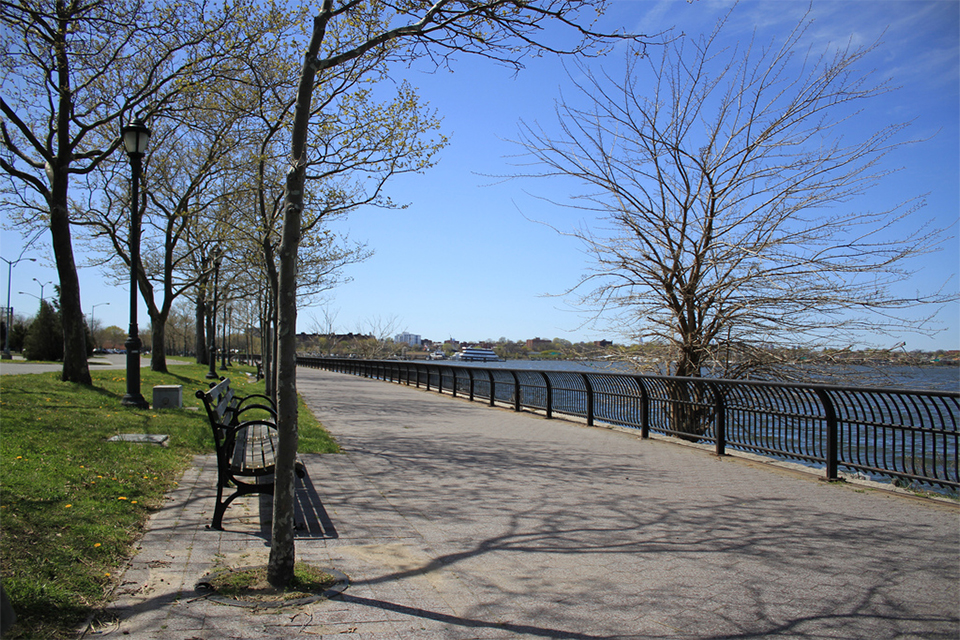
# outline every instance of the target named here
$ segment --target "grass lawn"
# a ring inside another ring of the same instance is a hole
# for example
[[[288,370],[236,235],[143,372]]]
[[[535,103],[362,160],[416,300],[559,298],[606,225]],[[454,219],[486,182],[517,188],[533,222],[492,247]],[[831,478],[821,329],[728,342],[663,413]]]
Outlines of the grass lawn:
[[[207,366],[171,364],[169,375],[142,369],[141,390],[149,402],[155,385],[183,384],[184,409],[142,410],[121,406],[120,401],[126,391],[124,370],[91,371],[93,385],[89,387],[59,381],[59,373],[1,376],[0,386],[0,574],[4,588],[19,618],[9,637],[38,638],[71,638],[92,610],[107,602],[126,559],[130,557],[148,516],[163,505],[163,494],[173,487],[195,454],[213,452],[212,431],[194,391],[208,387]],[[298,446],[302,453],[337,452],[338,447],[301,402]],[[119,433],[169,434],[169,447],[106,441]],[[241,395],[263,391],[263,382],[253,384],[243,372],[254,369],[235,365],[228,374]]]

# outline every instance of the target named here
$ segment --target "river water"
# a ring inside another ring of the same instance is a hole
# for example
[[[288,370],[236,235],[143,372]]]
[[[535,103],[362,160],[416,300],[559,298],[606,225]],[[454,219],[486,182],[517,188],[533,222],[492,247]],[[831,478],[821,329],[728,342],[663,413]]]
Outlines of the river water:
[[[835,366],[810,371],[810,382],[841,385],[946,392],[960,392],[960,367],[944,365],[914,366],[885,365],[876,367],[862,366]],[[613,361],[568,361],[546,360],[509,360],[501,362],[470,362],[446,361],[462,366],[471,366],[529,370],[622,373],[638,373],[628,363]]]

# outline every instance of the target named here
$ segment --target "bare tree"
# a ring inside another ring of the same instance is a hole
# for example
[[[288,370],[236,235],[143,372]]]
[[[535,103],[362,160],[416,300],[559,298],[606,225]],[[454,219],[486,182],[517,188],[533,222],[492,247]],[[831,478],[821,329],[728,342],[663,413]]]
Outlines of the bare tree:
[[[602,231],[583,227],[570,233],[581,240],[593,266],[570,291],[599,316],[609,314],[624,334],[672,344],[671,374],[696,377],[706,370],[729,377],[776,374],[777,345],[812,345],[861,332],[923,330],[923,322],[910,323],[898,311],[948,299],[937,291],[912,297],[900,297],[893,286],[910,276],[908,259],[936,248],[939,234],[914,220],[923,199],[908,198],[884,211],[858,211],[846,204],[887,175],[879,160],[902,145],[903,124],[892,124],[856,138],[866,103],[891,89],[859,70],[876,47],[828,49],[819,55],[803,52],[804,20],[783,41],[722,50],[717,41],[724,23],[700,39],[676,41],[651,60],[629,52],[623,76],[597,75],[581,67],[582,79],[574,81],[580,103],[561,99],[556,110],[561,126],[556,134],[522,123],[520,142],[532,157],[536,176],[573,177],[587,187],[569,206],[597,213],[603,221]]]

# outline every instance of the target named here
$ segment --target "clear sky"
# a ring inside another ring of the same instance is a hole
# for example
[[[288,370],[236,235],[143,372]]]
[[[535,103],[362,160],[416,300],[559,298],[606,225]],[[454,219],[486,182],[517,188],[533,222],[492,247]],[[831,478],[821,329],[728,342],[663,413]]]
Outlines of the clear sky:
[[[537,196],[563,199],[563,183],[497,178],[516,172],[518,120],[554,126],[554,102],[570,84],[562,64],[553,58],[534,59],[518,75],[491,62],[464,57],[447,73],[403,72],[444,120],[443,129],[452,139],[436,167],[421,175],[398,178],[387,190],[392,199],[411,205],[403,211],[359,210],[334,226],[375,251],[373,258],[347,269],[352,281],[331,292],[326,306],[338,332],[367,331],[373,325],[392,324],[395,332],[408,331],[433,340],[456,339],[464,341],[561,337],[573,341],[620,338],[605,327],[580,326],[586,320],[563,294],[589,266],[578,242],[534,220],[565,230],[595,222],[578,212],[549,205]],[[883,39],[871,62],[881,77],[891,77],[899,90],[876,100],[870,107],[878,125],[911,120],[910,137],[930,139],[888,157],[889,166],[905,168],[853,205],[865,210],[886,208],[886,203],[927,193],[927,206],[914,214],[917,224],[953,225],[943,251],[915,263],[918,272],[910,286],[920,289],[937,282],[956,293],[960,268],[957,221],[960,210],[960,63],[960,4],[954,0],[813,0],[811,42],[863,44]],[[710,30],[733,3],[719,0],[679,1],[616,0],[600,27],[620,26],[646,34],[673,28],[675,33],[698,34]],[[725,34],[733,40],[747,40],[755,27],[765,37],[791,29],[809,6],[807,0],[769,0],[739,4]],[[127,328],[127,288],[110,287],[95,268],[81,269],[81,300],[88,315],[95,303],[97,320]],[[13,271],[12,304],[17,311],[35,309],[41,282],[55,281],[56,274],[45,247],[24,254],[38,259],[37,263],[21,262]],[[960,307],[954,303],[936,316],[943,331],[933,338],[911,335],[875,338],[881,346],[905,340],[907,349],[960,349]],[[310,332],[325,325],[320,305],[300,310],[298,330]],[[21,248],[15,233],[3,232],[2,257],[17,259]],[[620,56],[615,53],[590,65],[609,65]],[[148,323],[144,307],[140,309],[140,326]]]

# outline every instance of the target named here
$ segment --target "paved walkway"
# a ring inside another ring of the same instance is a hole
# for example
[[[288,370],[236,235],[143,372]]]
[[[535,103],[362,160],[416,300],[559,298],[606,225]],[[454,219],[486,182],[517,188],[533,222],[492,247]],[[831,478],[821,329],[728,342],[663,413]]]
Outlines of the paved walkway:
[[[63,368],[62,363],[48,363],[38,364],[27,361],[20,355],[14,355],[11,360],[0,360],[0,375],[30,374],[56,372],[61,372]],[[88,359],[88,365],[91,371],[100,370],[114,370],[126,368],[126,354],[107,354],[92,357]],[[149,355],[142,355],[141,360],[141,367],[148,367],[150,363]],[[168,364],[180,364],[174,360],[168,360]]]
[[[219,604],[194,591],[195,582],[217,562],[255,564],[268,554],[257,497],[238,500],[224,518],[225,532],[204,530],[212,515],[216,464],[211,456],[199,457],[153,520],[104,620],[85,636],[198,639],[311,637],[346,634],[354,638],[914,638],[957,638],[960,633],[960,520],[955,506],[821,482],[810,476],[623,433],[489,407],[378,381],[300,369],[299,387],[309,406],[345,448],[345,455],[305,456],[309,482],[299,493],[309,526],[297,543],[298,558],[348,573],[352,586],[337,599],[265,612]]]

